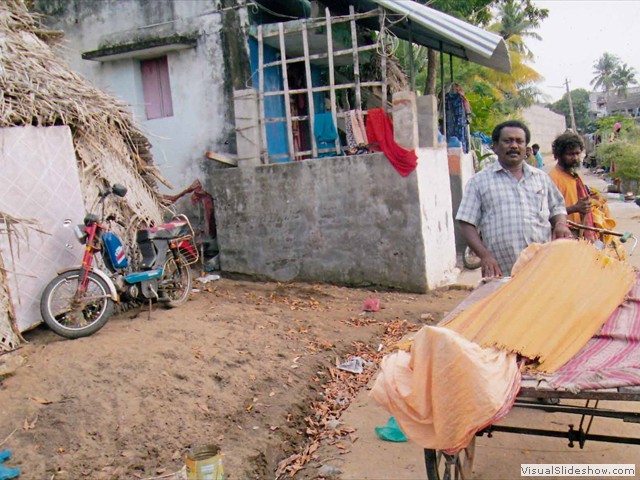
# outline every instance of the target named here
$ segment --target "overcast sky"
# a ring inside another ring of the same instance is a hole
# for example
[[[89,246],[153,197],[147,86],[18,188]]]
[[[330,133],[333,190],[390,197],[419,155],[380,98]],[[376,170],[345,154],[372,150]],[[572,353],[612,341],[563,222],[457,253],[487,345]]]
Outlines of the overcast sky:
[[[536,57],[533,67],[546,79],[538,85],[542,91],[551,96],[550,101],[558,100],[565,93],[564,86],[565,77],[569,79],[571,90],[581,88],[591,91],[590,81],[593,77],[593,64],[605,51],[614,54],[636,70],[637,78],[640,82],[640,0],[533,0],[537,7],[549,9],[549,16],[542,23],[537,32],[544,40],[526,39],[527,44]],[[552,88],[558,86],[564,88]]]

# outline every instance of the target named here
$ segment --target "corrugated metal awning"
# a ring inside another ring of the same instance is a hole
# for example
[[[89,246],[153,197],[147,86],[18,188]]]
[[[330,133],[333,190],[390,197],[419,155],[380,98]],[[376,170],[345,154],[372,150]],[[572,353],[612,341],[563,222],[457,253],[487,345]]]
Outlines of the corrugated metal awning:
[[[507,47],[502,37],[439,11],[410,0],[371,0],[375,3],[388,10],[405,17],[400,19],[392,18],[388,28],[397,36],[405,40],[411,39],[415,43],[453,55],[504,73],[511,73],[511,65]]]

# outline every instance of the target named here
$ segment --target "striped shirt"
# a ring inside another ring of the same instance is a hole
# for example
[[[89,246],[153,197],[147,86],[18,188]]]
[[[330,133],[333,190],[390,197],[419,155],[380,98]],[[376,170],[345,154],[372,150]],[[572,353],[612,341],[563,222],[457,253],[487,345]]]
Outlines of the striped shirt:
[[[496,259],[504,275],[509,275],[514,264],[522,250],[532,243],[543,243],[552,240],[552,228],[550,219],[559,214],[567,214],[563,197],[547,173],[523,163],[523,175],[519,181],[497,161],[472,177],[466,187],[455,219],[476,226],[481,233],[484,244]]]

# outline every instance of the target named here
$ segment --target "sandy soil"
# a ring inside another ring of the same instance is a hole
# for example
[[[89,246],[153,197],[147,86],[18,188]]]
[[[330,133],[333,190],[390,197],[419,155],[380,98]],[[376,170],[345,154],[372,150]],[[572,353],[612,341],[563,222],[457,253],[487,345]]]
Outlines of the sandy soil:
[[[193,444],[216,443],[222,448],[227,479],[268,479],[299,472],[294,478],[317,478],[317,469],[301,467],[318,464],[321,447],[331,444],[334,451],[346,451],[359,433],[334,421],[376,370],[372,366],[359,375],[336,369],[336,364],[357,355],[376,363],[381,357],[380,344],[391,345],[407,331],[439,320],[469,293],[463,290],[449,289],[421,295],[317,285],[266,283],[226,279],[198,287],[185,307],[172,310],[154,309],[149,319],[148,310],[136,309],[113,317],[103,330],[91,337],[70,341],[41,327],[25,335],[29,343],[17,351],[0,357],[0,362],[10,373],[0,377],[0,450],[12,449],[12,457],[5,465],[22,467],[21,479],[102,479],[167,478],[182,467],[184,450]],[[363,301],[370,297],[380,298],[382,309],[375,313],[362,312]]]

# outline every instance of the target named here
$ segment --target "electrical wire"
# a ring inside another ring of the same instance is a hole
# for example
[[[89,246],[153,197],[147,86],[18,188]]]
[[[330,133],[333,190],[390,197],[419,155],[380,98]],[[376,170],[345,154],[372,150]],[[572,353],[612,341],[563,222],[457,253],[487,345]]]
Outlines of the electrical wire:
[[[280,14],[271,10],[264,6],[265,5],[260,4],[258,0],[252,0],[252,2],[251,3],[255,5],[258,9],[261,9],[266,12],[276,17],[290,19],[297,20],[301,17],[294,16],[291,16],[283,14]]]

